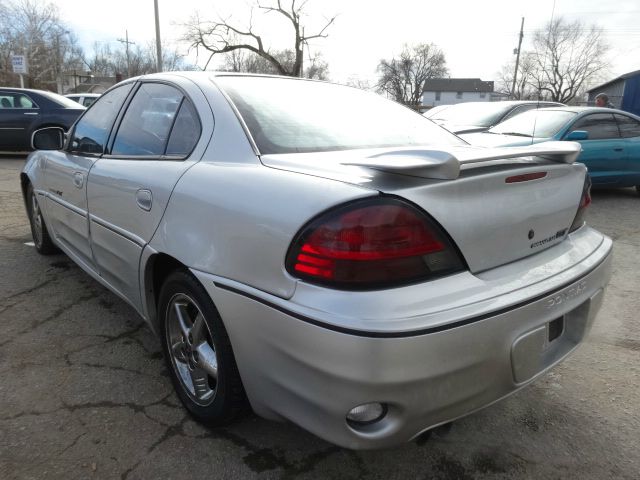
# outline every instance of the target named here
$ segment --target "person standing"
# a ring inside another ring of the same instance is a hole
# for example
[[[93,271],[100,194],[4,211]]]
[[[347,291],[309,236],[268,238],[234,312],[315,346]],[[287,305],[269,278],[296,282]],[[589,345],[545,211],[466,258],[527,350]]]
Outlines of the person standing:
[[[599,93],[595,98],[595,104],[597,107],[614,108],[616,107],[609,101],[608,95],[604,93]]]

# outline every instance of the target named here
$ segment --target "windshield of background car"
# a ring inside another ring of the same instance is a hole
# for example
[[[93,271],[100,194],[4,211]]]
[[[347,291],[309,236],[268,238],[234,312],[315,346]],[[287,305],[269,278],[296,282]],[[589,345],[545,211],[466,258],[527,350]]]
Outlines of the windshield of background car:
[[[563,126],[577,115],[575,112],[546,109],[527,111],[497,125],[489,130],[488,132],[507,135],[510,134],[543,138],[549,138],[555,135]]]
[[[433,123],[418,113],[380,96],[351,87],[319,82],[290,79],[262,77],[229,77],[216,77],[216,83],[225,90],[241,114],[261,154],[271,154],[330,151],[351,149],[443,144],[450,145],[465,145],[463,141]]]
[[[439,112],[429,117],[435,121],[442,121],[454,125],[468,125],[488,127],[498,122],[514,105],[508,104],[506,105],[499,102],[484,102],[482,103],[476,103],[456,104]]]

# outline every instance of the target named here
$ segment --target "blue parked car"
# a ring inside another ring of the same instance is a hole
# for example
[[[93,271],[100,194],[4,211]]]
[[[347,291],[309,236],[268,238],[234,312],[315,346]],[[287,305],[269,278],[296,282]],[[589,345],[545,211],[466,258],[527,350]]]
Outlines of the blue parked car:
[[[617,109],[586,107],[553,107],[525,112],[505,121],[485,132],[459,135],[472,145],[487,146],[519,146],[554,140],[568,140],[580,142],[583,150],[577,161],[584,163],[587,167],[594,186],[617,187],[636,187],[640,195],[640,117]]]

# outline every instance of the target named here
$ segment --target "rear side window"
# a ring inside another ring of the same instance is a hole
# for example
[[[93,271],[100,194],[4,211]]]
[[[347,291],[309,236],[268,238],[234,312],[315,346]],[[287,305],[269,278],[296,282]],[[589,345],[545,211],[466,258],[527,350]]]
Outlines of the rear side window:
[[[96,154],[102,154],[112,126],[115,119],[123,103],[133,86],[133,83],[129,83],[111,90],[102,96],[81,118],[76,125],[71,139],[70,150],[81,153]]]
[[[193,105],[185,98],[181,106],[168,142],[166,153],[168,155],[186,156],[192,151],[200,135],[200,125],[197,114]]]
[[[625,115],[615,114],[615,117],[618,123],[618,124],[622,138],[640,137],[640,122],[632,118]]]
[[[111,154],[129,156],[161,156],[165,154],[181,154],[185,155],[190,152],[197,138],[192,138],[196,129],[199,135],[199,126],[197,122],[195,112],[182,93],[177,88],[164,84],[146,83],[139,88],[129,106],[117,133]],[[171,134],[174,124],[176,129],[175,134]]]
[[[29,97],[27,95],[19,93],[12,93],[9,92],[0,94],[0,108],[9,109],[31,109],[38,108],[37,104]]]
[[[613,115],[608,113],[588,115],[577,121],[571,129],[572,130],[583,130],[589,133],[589,140],[620,138],[618,127]]]

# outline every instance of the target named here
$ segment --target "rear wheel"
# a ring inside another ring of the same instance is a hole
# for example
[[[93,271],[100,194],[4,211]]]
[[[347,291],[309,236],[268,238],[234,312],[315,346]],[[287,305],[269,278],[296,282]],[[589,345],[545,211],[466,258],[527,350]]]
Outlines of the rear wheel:
[[[639,196],[640,194],[640,185],[638,185],[634,188],[636,188],[636,192],[637,192]]]
[[[208,425],[215,426],[228,424],[248,411],[248,405],[229,339],[221,319],[208,293],[194,277],[185,271],[176,271],[167,278],[161,290],[158,309],[163,352],[170,372],[173,384],[180,399],[189,412],[199,421]]]
[[[58,252],[58,250],[51,239],[46,226],[38,200],[37,196],[33,189],[33,187],[30,183],[27,188],[27,207],[32,236],[36,250],[43,255],[50,255]]]

